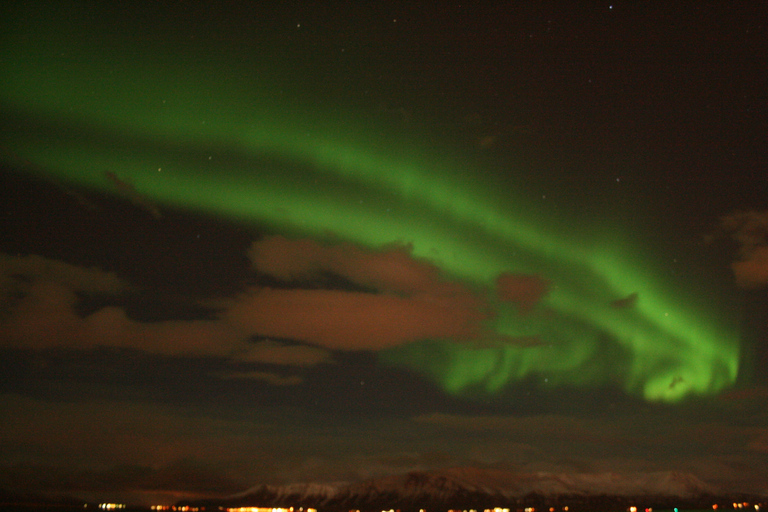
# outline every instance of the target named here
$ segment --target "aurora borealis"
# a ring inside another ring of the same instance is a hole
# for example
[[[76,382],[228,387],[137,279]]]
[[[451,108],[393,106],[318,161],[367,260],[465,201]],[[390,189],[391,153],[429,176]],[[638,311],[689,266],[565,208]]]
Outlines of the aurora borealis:
[[[431,410],[415,407],[418,429],[467,406],[486,414],[507,414],[520,394],[533,392],[551,405],[561,396],[609,396],[664,412],[729,392],[746,377],[739,371],[759,341],[744,346],[744,313],[730,303],[739,290],[728,278],[727,264],[701,271],[723,254],[703,241],[734,210],[761,206],[726,200],[727,185],[696,198],[670,192],[671,182],[692,195],[708,178],[666,177],[665,171],[643,171],[663,160],[646,156],[658,131],[618,85],[591,94],[582,108],[611,113],[584,115],[582,156],[536,164],[536,155],[567,155],[568,151],[551,143],[560,131],[582,132],[577,121],[557,109],[574,105],[594,79],[523,94],[536,78],[560,52],[546,44],[529,51],[526,40],[568,32],[566,17],[528,7],[501,19],[520,24],[521,42],[511,36],[503,53],[481,51],[502,29],[483,15],[420,14],[419,9],[383,8],[336,18],[321,10],[227,6],[217,15],[194,3],[183,9],[172,2],[121,8],[65,1],[40,8],[13,1],[3,9],[0,157],[11,178],[56,191],[72,226],[69,240],[25,249],[19,233],[3,249],[3,348],[22,360],[30,348],[45,353],[82,354],[86,361],[103,349],[126,350],[152,365],[172,366],[172,358],[191,358],[212,383],[201,397],[253,383],[259,408],[318,403],[323,381],[340,405],[349,391],[322,372],[348,373],[361,390],[370,383],[344,366],[355,360],[388,382],[398,375],[431,391],[396,391],[404,396],[441,397]],[[207,282],[205,291],[186,292],[181,279],[151,293],[162,298],[141,304],[154,285],[140,267],[168,265],[189,228],[184,252],[201,250],[188,282]],[[627,16],[632,31],[643,32],[640,13],[618,13],[584,12],[596,28],[585,40],[606,42],[623,28],[607,16]],[[473,77],[447,65],[449,56],[466,64],[477,57],[493,95],[472,94]],[[440,24],[490,24],[483,43],[448,37]],[[611,52],[582,45],[597,53],[594,82],[620,83]],[[23,383],[6,387],[8,410],[46,394]],[[222,231],[220,249],[192,227],[198,218]],[[681,202],[680,226],[662,218],[671,197]],[[601,151],[619,163],[590,162],[584,153]],[[764,460],[765,425],[751,440]],[[229,283],[198,273],[216,264]],[[642,128],[610,131],[628,118]],[[443,36],[457,53],[438,54]],[[510,56],[518,52],[540,60],[534,65]],[[123,248],[124,257],[110,258],[112,242]],[[85,232],[103,222],[102,240]],[[509,76],[488,69],[523,66]],[[14,212],[5,223],[22,234]],[[165,311],[163,301],[178,301],[177,312]],[[643,46],[626,36],[619,48]],[[659,153],[678,147],[671,135]],[[77,247],[81,235],[95,248]],[[582,71],[562,72],[574,81]],[[658,109],[679,100],[672,94]],[[542,114],[520,114],[539,107]]]

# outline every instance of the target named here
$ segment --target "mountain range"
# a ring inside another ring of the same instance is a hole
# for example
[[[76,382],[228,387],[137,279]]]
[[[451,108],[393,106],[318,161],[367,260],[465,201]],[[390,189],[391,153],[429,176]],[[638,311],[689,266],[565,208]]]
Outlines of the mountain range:
[[[463,467],[427,472],[415,472],[352,483],[323,484],[311,483],[280,486],[260,485],[216,502],[196,503],[229,507],[251,506],[266,507],[310,507],[322,510],[358,510],[478,509],[502,507],[540,506],[571,503],[577,510],[579,504],[598,509],[601,502],[616,504],[635,502],[660,506],[687,503],[689,508],[705,502],[710,509],[715,497],[722,495],[720,490],[691,474],[673,471],[621,474],[608,472],[600,473],[520,473],[502,470]]]

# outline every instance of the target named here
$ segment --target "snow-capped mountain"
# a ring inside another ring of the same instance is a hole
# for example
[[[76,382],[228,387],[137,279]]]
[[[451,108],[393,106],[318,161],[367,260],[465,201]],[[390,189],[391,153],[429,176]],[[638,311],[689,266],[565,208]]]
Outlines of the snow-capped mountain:
[[[519,473],[493,469],[453,468],[431,472],[413,472],[350,484],[294,484],[283,486],[257,486],[224,500],[227,506],[296,507],[300,506],[344,510],[356,509],[421,508],[477,508],[509,505],[534,496],[540,498],[612,496],[620,498],[641,497],[675,497],[689,500],[703,495],[714,496],[719,490],[692,475],[679,472],[660,472],[623,474],[611,473],[583,473],[563,474],[539,472],[535,473]]]
[[[262,485],[258,485],[236,494],[229,497],[228,500],[244,500],[251,501],[263,499],[265,503],[269,504],[292,503],[300,504],[307,503],[323,503],[334,499],[346,485],[345,483],[333,484],[303,483],[295,483],[282,486]]]

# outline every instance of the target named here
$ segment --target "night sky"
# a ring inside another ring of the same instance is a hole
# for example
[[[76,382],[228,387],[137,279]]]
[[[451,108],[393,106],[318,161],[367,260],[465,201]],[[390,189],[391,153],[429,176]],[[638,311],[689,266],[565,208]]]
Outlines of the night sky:
[[[0,490],[151,503],[234,493],[259,483],[332,482],[459,466],[567,473],[682,471],[730,491],[768,492],[768,32],[768,9],[757,2],[609,2],[401,3],[209,2],[55,2],[3,1],[0,21]]]

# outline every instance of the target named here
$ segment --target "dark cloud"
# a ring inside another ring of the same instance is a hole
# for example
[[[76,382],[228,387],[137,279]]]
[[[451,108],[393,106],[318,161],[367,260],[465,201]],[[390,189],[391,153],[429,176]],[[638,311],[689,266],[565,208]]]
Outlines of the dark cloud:
[[[230,477],[226,472],[191,458],[183,458],[158,468],[141,465],[119,465],[98,469],[77,469],[61,465],[49,465],[17,464],[0,468],[0,488],[14,489],[18,492],[41,493],[64,496],[78,495],[83,499],[103,501],[108,497],[121,499],[131,503],[172,503],[182,499],[195,499],[226,496],[241,490],[245,484]]]
[[[731,424],[722,420],[703,418],[696,420],[681,411],[641,412],[611,415],[610,420],[598,416],[591,418],[553,414],[531,416],[430,414],[416,417],[414,421],[453,432],[457,439],[467,440],[473,453],[479,454],[487,461],[514,461],[517,469],[558,472],[600,472],[655,471],[673,469],[688,471],[702,479],[728,489],[763,490],[764,485],[757,476],[758,468],[765,456],[768,433],[765,428]],[[484,439],[494,440],[486,447]],[[489,455],[489,446],[494,447]]]
[[[634,307],[637,302],[639,295],[637,292],[635,292],[623,298],[614,300],[610,303],[611,307],[620,309]]]
[[[105,176],[114,184],[117,191],[128,199],[136,206],[146,211],[156,218],[159,219],[163,217],[161,212],[157,205],[150,201],[143,195],[139,193],[133,185],[120,178],[114,173],[110,171],[105,172]]]
[[[242,351],[234,354],[233,358],[241,362],[310,367],[325,363],[333,363],[333,358],[329,351],[312,346],[282,343],[268,339],[248,344]]]
[[[297,375],[281,375],[273,372],[253,371],[243,371],[239,372],[231,372],[223,373],[218,375],[220,378],[227,379],[263,381],[276,386],[290,386],[300,384],[304,382],[303,378]]]

